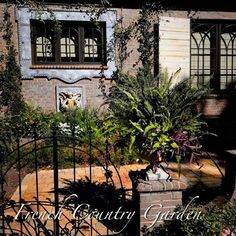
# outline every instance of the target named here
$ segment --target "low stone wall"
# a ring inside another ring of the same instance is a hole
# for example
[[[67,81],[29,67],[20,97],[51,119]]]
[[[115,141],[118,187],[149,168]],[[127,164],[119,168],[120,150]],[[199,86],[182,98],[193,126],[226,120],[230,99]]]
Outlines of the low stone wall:
[[[156,226],[160,226],[163,222],[163,220],[171,214],[178,205],[182,205],[182,192],[187,188],[187,184],[183,181],[173,180],[171,183],[165,180],[153,181],[143,181],[139,182],[135,191],[134,195],[136,202],[138,208],[139,206],[139,219],[137,219],[139,226],[139,231],[142,236],[142,228],[145,227],[152,228]]]

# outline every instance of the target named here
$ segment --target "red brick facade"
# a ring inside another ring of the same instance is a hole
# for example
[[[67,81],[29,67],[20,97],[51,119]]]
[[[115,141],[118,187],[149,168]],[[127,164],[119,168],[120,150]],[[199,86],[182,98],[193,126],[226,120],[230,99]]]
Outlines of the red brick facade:
[[[22,80],[22,92],[25,99],[27,101],[32,105],[41,107],[45,110],[50,111],[55,111],[56,107],[56,86],[61,85],[68,85],[56,79],[48,80],[45,78],[38,78],[33,80]],[[73,85],[77,86],[78,85],[83,87],[85,92],[86,99],[85,104],[92,107],[99,108],[104,102],[102,94],[99,88],[100,83],[98,78],[94,78],[90,80],[86,79],[79,81]],[[106,80],[105,82],[108,87],[111,83],[111,80]]]

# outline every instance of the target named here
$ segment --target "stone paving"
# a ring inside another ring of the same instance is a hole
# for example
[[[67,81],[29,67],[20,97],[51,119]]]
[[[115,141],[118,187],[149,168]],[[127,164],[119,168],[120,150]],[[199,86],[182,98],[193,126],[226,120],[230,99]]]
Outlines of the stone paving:
[[[203,167],[200,170],[198,166],[191,164],[181,164],[181,174],[180,178],[188,182],[189,185],[192,185],[201,180],[205,185],[213,187],[221,184],[221,176],[218,170],[210,160],[202,160]],[[39,193],[39,200],[48,202],[47,198],[53,200],[53,170],[39,170],[38,175],[39,183],[38,187]],[[36,195],[36,176],[35,172],[30,174],[26,175],[21,184],[22,192],[22,197],[26,202],[33,201]],[[129,176],[129,171],[134,171],[144,169],[146,168],[147,164],[136,164],[132,165],[127,165],[118,167],[118,171],[120,175],[124,189],[129,190],[130,196],[132,185]],[[91,229],[95,235],[107,235],[107,228],[94,218],[92,222],[81,222],[80,229],[81,235],[87,236],[91,235]],[[73,169],[61,169],[59,172],[59,188],[65,186],[63,182],[65,179],[69,180],[73,180]],[[104,174],[104,169],[101,167],[92,167],[92,181],[102,182],[106,180]],[[64,216],[62,221],[60,221],[60,227],[68,227],[68,230],[73,230],[73,226],[68,219],[72,218],[71,212],[64,209],[63,214]],[[78,167],[76,170],[76,179],[79,179],[89,177],[90,173],[89,167]],[[50,205],[37,207],[32,205],[31,209],[34,213],[36,211],[43,212],[46,210],[48,212],[54,212],[54,207]],[[170,163],[167,168],[173,179],[178,179],[177,169],[177,165],[173,163]],[[109,168],[113,173],[113,180],[117,188],[121,187],[119,178],[113,166]],[[53,220],[45,220],[43,223],[48,230],[53,230]],[[19,201],[19,189],[17,189],[13,195],[11,200]],[[14,217],[17,214],[10,207],[5,213]],[[35,235],[33,229],[28,227],[23,227],[23,232],[27,233],[30,229],[31,235]],[[20,229],[20,224],[16,221],[14,221],[12,226],[16,229]],[[29,222],[32,226],[34,223],[32,219]],[[222,167],[222,172],[225,172]],[[17,207],[15,210],[19,210]]]
[[[205,185],[210,187],[219,186],[221,182],[221,174],[211,160],[204,159],[200,162],[204,165],[200,168],[195,164],[181,164],[181,174],[180,178],[184,178],[188,182],[190,186],[194,184],[199,181],[203,182]],[[53,170],[41,170],[38,172],[39,186],[38,184],[39,196],[39,200],[45,200],[49,198],[53,199]],[[34,172],[30,174],[26,175],[22,182],[21,189],[22,187],[22,198],[27,201],[32,200],[35,195],[36,197],[36,176]],[[133,170],[134,171],[144,169],[146,168],[147,164],[134,164],[132,165],[127,165],[118,167],[117,169],[120,175],[123,186],[126,190],[131,190],[132,186],[131,181],[129,177],[129,171]],[[60,169],[59,172],[59,188],[62,188],[64,185],[64,179],[73,180],[73,169]],[[102,182],[106,180],[104,175],[105,171],[102,167],[97,167],[92,167],[92,181]],[[76,179],[80,179],[90,175],[89,171],[89,167],[77,167],[76,170]],[[171,174],[173,178],[178,178],[177,170],[177,166],[175,163],[171,163],[166,167]],[[113,180],[117,188],[121,187],[118,175],[113,167],[108,168],[113,172]],[[11,198],[17,202],[19,199],[19,189],[17,189]],[[224,172],[223,168],[220,169]]]

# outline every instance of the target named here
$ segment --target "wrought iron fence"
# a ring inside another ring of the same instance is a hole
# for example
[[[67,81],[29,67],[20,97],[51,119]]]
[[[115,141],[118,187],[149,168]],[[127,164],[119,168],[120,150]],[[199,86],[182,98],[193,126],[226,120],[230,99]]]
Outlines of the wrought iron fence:
[[[72,126],[66,134],[60,131],[57,126],[53,126],[49,136],[40,135],[36,128],[33,130],[32,137],[23,137],[18,136],[16,139],[16,148],[11,152],[7,152],[1,147],[0,162],[0,228],[0,235],[18,235],[25,236],[34,235],[38,236],[43,235],[49,236],[53,235],[57,236],[62,235],[113,235],[123,223],[120,222],[112,222],[103,217],[97,217],[99,212],[107,212],[120,205],[124,206],[126,203],[126,198],[120,174],[110,157],[108,140],[104,145],[103,149],[96,147],[93,143],[93,136],[92,131],[88,133],[86,138],[81,139],[77,134],[75,126]],[[70,167],[67,171],[70,175],[70,179],[64,180],[64,183],[60,178],[60,168],[64,168],[60,161],[59,155],[64,158],[63,154],[60,153],[64,150],[68,150],[70,157]],[[50,171],[53,184],[50,192],[46,192],[39,184],[47,181],[41,174],[42,158],[46,159],[46,167],[50,166],[47,171]],[[103,170],[104,175],[104,179],[96,183],[94,168],[99,168]],[[25,174],[30,172],[32,179],[31,186],[25,186],[24,181]],[[14,188],[14,193],[9,190],[11,182],[13,182]],[[118,235],[128,235],[125,229]],[[29,188],[32,193],[27,195],[25,188]],[[87,170],[86,174],[82,172],[82,167]],[[42,152],[46,155],[43,158],[40,152]],[[116,181],[113,180],[116,175]]]

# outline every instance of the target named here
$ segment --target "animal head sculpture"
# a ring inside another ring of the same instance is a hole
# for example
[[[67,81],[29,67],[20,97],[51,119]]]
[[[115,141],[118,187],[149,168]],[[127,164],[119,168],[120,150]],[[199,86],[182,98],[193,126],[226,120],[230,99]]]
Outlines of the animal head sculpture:
[[[61,92],[60,94],[59,92],[60,109],[62,111],[74,110],[80,106],[80,103],[82,95],[79,93],[65,92]]]

